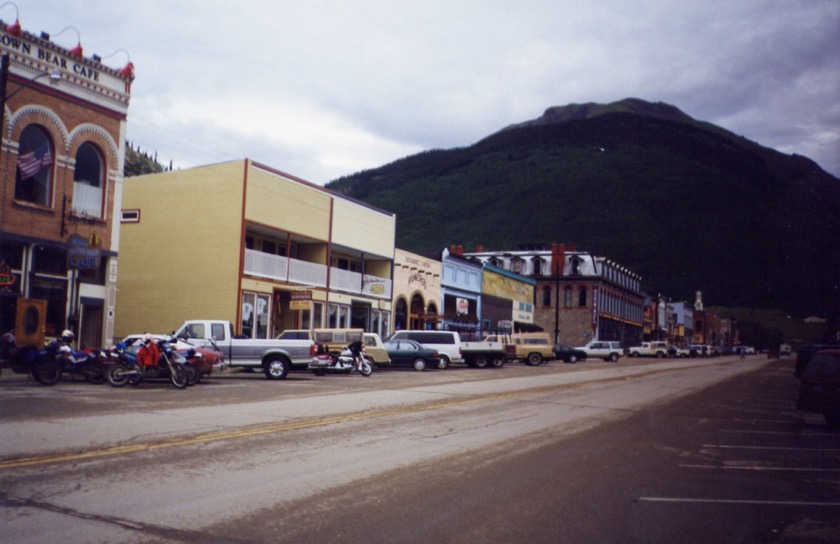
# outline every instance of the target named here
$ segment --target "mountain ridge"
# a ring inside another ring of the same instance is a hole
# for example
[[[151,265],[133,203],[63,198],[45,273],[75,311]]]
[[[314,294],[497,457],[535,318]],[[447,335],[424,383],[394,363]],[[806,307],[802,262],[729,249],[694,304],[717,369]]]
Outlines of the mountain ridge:
[[[710,304],[747,307],[775,307],[802,314],[836,315],[838,303],[836,272],[840,266],[840,182],[808,157],[786,155],[708,123],[691,118],[672,105],[629,99],[606,105],[590,103],[548,108],[541,118],[509,126],[467,147],[444,150],[431,150],[330,182],[327,187],[397,214],[397,244],[400,248],[431,255],[454,243],[491,249],[512,249],[524,243],[576,242],[579,248],[604,255],[642,275],[644,289],[689,301],[697,289],[703,290]]]

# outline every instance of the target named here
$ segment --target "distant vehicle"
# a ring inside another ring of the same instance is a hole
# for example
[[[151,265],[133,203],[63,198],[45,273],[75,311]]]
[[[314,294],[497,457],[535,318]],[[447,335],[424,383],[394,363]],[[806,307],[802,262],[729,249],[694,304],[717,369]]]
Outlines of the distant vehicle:
[[[663,358],[668,355],[669,346],[667,342],[663,341],[654,341],[652,342],[643,342],[640,346],[636,346],[629,348],[629,353],[630,357],[652,357]]]
[[[463,360],[461,349],[461,341],[459,333],[454,331],[407,330],[402,330],[394,333],[387,341],[407,339],[413,340],[427,347],[437,350],[441,357],[438,368],[444,369],[452,363],[461,363]]]
[[[688,348],[672,345],[670,345],[668,351],[668,356],[672,358],[687,358],[691,356],[690,350]]]
[[[510,358],[524,362],[530,366],[537,366],[555,358],[555,352],[552,335],[546,332],[527,332],[523,333],[501,334],[489,335],[485,337],[485,341],[497,341],[506,344],[513,352]]]
[[[598,358],[611,362],[617,362],[623,354],[623,349],[620,342],[614,341],[592,341],[583,346],[578,348],[586,353],[587,357]]]
[[[799,394],[796,405],[799,410],[822,413],[831,427],[840,428],[840,349],[818,350],[813,356],[801,375]]]
[[[717,348],[709,345],[701,344],[694,344],[689,348],[690,350],[691,357],[709,357],[716,356],[718,353]]]
[[[587,357],[587,353],[581,349],[562,344],[557,344],[554,348],[556,358],[562,360],[566,363],[575,363],[579,361],[585,361]]]
[[[792,348],[790,344],[782,344],[780,345],[779,356],[782,357],[788,357],[792,355]]]
[[[407,339],[401,340],[394,340],[384,343],[384,347],[390,357],[391,367],[410,367],[417,371],[422,371],[428,368],[437,368],[440,358],[440,354],[434,349],[426,347],[415,341]]]

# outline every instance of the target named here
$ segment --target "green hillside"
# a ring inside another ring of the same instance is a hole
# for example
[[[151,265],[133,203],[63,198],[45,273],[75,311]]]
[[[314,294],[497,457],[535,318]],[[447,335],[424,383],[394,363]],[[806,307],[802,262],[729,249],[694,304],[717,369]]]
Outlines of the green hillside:
[[[463,244],[467,252],[479,243],[487,249],[506,249],[533,243],[574,242],[582,249],[608,257],[642,275],[644,290],[690,301],[698,288],[710,304],[733,307],[777,308],[800,315],[837,315],[840,260],[840,182],[806,157],[783,155],[714,126],[694,120],[672,106],[629,100],[609,105],[578,105],[549,109],[543,118],[505,129],[465,148],[429,151],[331,182],[327,187],[397,214],[397,246],[423,254],[435,254],[452,244]]]

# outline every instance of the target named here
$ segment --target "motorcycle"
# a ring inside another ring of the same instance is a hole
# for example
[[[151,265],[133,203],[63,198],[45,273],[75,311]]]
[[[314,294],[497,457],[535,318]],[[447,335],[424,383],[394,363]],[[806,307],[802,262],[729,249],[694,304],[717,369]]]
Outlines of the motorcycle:
[[[103,384],[106,380],[105,367],[102,362],[104,354],[98,350],[91,352],[80,352],[72,350],[69,346],[65,345],[57,348],[54,355],[63,372],[67,373],[74,378],[82,378],[93,384]]]
[[[137,385],[145,379],[169,378],[174,387],[178,389],[183,389],[190,385],[190,375],[187,365],[187,360],[183,355],[177,352],[168,340],[162,339],[156,342],[160,351],[160,355],[157,366],[145,367],[139,367],[136,358],[127,351],[128,346],[123,343],[118,344],[112,352],[112,356],[118,360],[109,366],[106,375],[107,380],[113,387],[122,387],[128,384]]]
[[[319,345],[319,351],[307,367],[316,375],[321,376],[330,373],[344,373],[348,374],[354,371],[358,372],[365,377],[369,377],[372,373],[373,367],[369,360],[364,356],[364,346],[359,340],[344,348],[339,354],[329,353],[323,346]]]
[[[29,374],[40,384],[50,386],[58,382],[62,374],[62,368],[50,352],[46,349],[30,345],[19,346],[12,333],[4,333],[0,339],[0,368],[9,368],[14,372],[20,374]]]

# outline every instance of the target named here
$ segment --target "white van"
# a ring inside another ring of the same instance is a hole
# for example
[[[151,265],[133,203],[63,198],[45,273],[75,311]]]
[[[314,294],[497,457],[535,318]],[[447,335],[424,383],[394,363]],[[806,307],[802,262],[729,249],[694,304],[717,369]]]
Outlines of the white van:
[[[427,347],[437,350],[440,355],[439,369],[444,369],[451,363],[459,363],[463,362],[461,351],[461,341],[458,332],[452,331],[408,330],[402,330],[395,333],[391,336],[389,340],[399,340],[408,339],[413,340]]]

